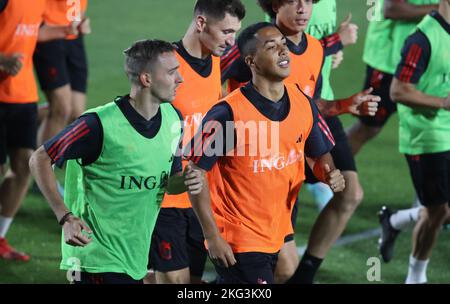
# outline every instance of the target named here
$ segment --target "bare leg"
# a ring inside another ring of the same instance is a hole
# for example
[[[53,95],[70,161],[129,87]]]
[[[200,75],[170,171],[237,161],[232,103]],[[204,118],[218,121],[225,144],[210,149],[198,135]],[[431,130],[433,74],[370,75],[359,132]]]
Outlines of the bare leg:
[[[425,212],[423,212],[413,231],[412,244],[412,256],[419,260],[427,260],[431,255],[432,250],[436,243],[438,236],[443,224],[448,220],[450,212],[447,202],[443,205],[428,207],[424,208]]]
[[[43,120],[40,126],[38,134],[38,145],[41,145],[54,136],[66,127],[70,120],[72,113],[72,104],[70,84],[64,86],[51,91],[46,92],[47,98],[49,102],[49,109],[48,114]]]
[[[156,277],[156,283],[159,284],[189,284],[190,282],[190,271],[188,267],[183,269],[174,271],[164,272],[155,271]]]
[[[350,218],[362,200],[363,198],[363,191],[358,178],[358,174],[353,171],[343,171],[342,173],[346,181],[346,187],[344,191],[340,193],[336,193],[332,200],[331,200],[320,214],[314,225],[310,235],[307,252],[312,256],[323,259],[331,247],[343,232]]]
[[[299,264],[299,258],[296,245],[295,240],[285,243],[279,253],[278,259],[275,271],[275,280],[276,284],[283,284],[289,280],[292,277],[296,270]]]
[[[369,141],[375,137],[381,132],[381,128],[377,127],[371,127],[366,125],[362,123],[359,120],[353,124],[350,128],[346,130],[348,140],[352,150],[353,155],[356,155],[365,144]]]
[[[70,119],[70,123],[71,122],[78,118],[85,111],[86,105],[86,94],[81,92],[76,91],[72,91],[72,111]]]
[[[30,173],[28,165],[29,160],[33,151],[34,150],[21,148],[19,149],[12,149],[10,152],[10,168],[7,172],[3,181],[0,186],[0,198],[1,210],[0,215],[9,218],[13,218],[17,212],[27,192],[29,183]]]

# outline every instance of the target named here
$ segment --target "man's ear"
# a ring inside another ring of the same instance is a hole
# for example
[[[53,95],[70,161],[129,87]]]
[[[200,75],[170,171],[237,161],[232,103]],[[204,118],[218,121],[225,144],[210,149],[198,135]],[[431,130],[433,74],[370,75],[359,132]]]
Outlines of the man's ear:
[[[255,66],[254,57],[250,55],[247,55],[244,59],[244,60],[248,67],[249,66],[251,68]]]
[[[207,18],[205,16],[201,15],[197,15],[195,18],[195,24],[197,32],[203,32],[206,26]]]
[[[140,74],[139,78],[142,86],[146,88],[150,87],[152,83],[152,81],[150,73],[145,73],[145,72]]]
[[[280,1],[274,1],[272,4],[272,10],[276,13],[274,14],[278,14],[279,9],[281,5]]]

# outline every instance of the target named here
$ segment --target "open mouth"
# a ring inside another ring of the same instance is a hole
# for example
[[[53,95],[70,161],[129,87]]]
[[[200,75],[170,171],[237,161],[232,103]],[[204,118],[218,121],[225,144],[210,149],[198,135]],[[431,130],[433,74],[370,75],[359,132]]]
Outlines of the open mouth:
[[[282,59],[284,60],[280,60],[278,63],[278,66],[284,68],[290,67],[289,66],[290,60],[288,59]]]

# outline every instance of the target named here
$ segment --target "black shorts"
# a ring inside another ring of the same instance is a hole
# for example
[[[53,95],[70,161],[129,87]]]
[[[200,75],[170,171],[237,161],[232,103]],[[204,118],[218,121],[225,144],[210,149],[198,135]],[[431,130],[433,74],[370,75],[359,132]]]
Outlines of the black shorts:
[[[201,227],[195,214],[192,208],[187,208],[183,209],[177,208],[162,208],[157,219],[156,225],[153,233],[150,252],[150,265],[155,271],[164,272],[179,270],[189,267],[191,275],[202,277],[205,265],[207,254],[204,244],[204,239]]]
[[[450,202],[450,151],[445,152],[417,155],[405,155],[409,166],[410,172],[416,192],[421,202],[425,206],[434,206],[444,204]]]
[[[67,40],[63,39],[40,43],[37,44],[33,59],[36,71],[41,88],[44,91],[54,90],[65,85],[70,84],[72,90],[77,92],[86,93],[87,87],[87,79],[88,71],[86,54],[82,35],[73,40]]]
[[[246,253],[235,253],[234,255],[237,262],[234,266],[227,268],[213,263],[218,275],[217,280],[217,284],[274,284],[274,272],[278,258],[278,253],[272,254],[256,252],[250,252]]]
[[[93,285],[106,284],[117,284],[136,285],[143,284],[143,280],[135,280],[128,275],[123,273],[93,273],[81,272],[79,281],[75,280],[72,282],[76,285],[88,285],[95,284]]]
[[[0,101],[0,164],[4,164],[6,161],[9,149],[16,148],[23,148],[35,150],[36,148],[37,126],[37,103],[16,104],[2,103]]]
[[[341,122],[338,117],[331,117],[325,119],[326,122],[333,136],[335,141],[335,145],[330,153],[332,155],[334,163],[337,169],[341,171],[357,171],[355,161],[345,132]],[[306,179],[305,183],[313,184],[319,182],[315,177],[311,169],[306,164],[305,169]]]
[[[364,89],[367,89],[371,87],[374,89],[372,93],[373,95],[377,95],[381,97],[381,101],[379,104],[378,110],[375,116],[358,116],[359,120],[366,125],[372,127],[381,127],[387,122],[390,117],[397,109],[396,104],[391,100],[390,95],[390,88],[393,77],[393,75],[382,72],[371,67],[367,65],[366,74],[366,78],[364,86]]]
[[[291,216],[291,222],[293,229],[294,233],[292,234],[287,235],[284,240],[285,243],[289,242],[293,240],[294,240],[294,236],[296,227],[298,212],[299,204],[299,200],[297,196],[297,198],[293,208]]]

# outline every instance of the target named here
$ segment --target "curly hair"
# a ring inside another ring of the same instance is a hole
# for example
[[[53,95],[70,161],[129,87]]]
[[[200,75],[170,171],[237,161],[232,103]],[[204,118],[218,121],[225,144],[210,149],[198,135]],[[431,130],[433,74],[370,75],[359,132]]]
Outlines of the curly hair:
[[[276,14],[274,10],[273,12],[273,6],[276,5],[280,5],[286,0],[257,0],[258,4],[263,10],[266,13],[272,18],[276,18]],[[314,4],[320,1],[321,0],[312,0],[313,4]]]

